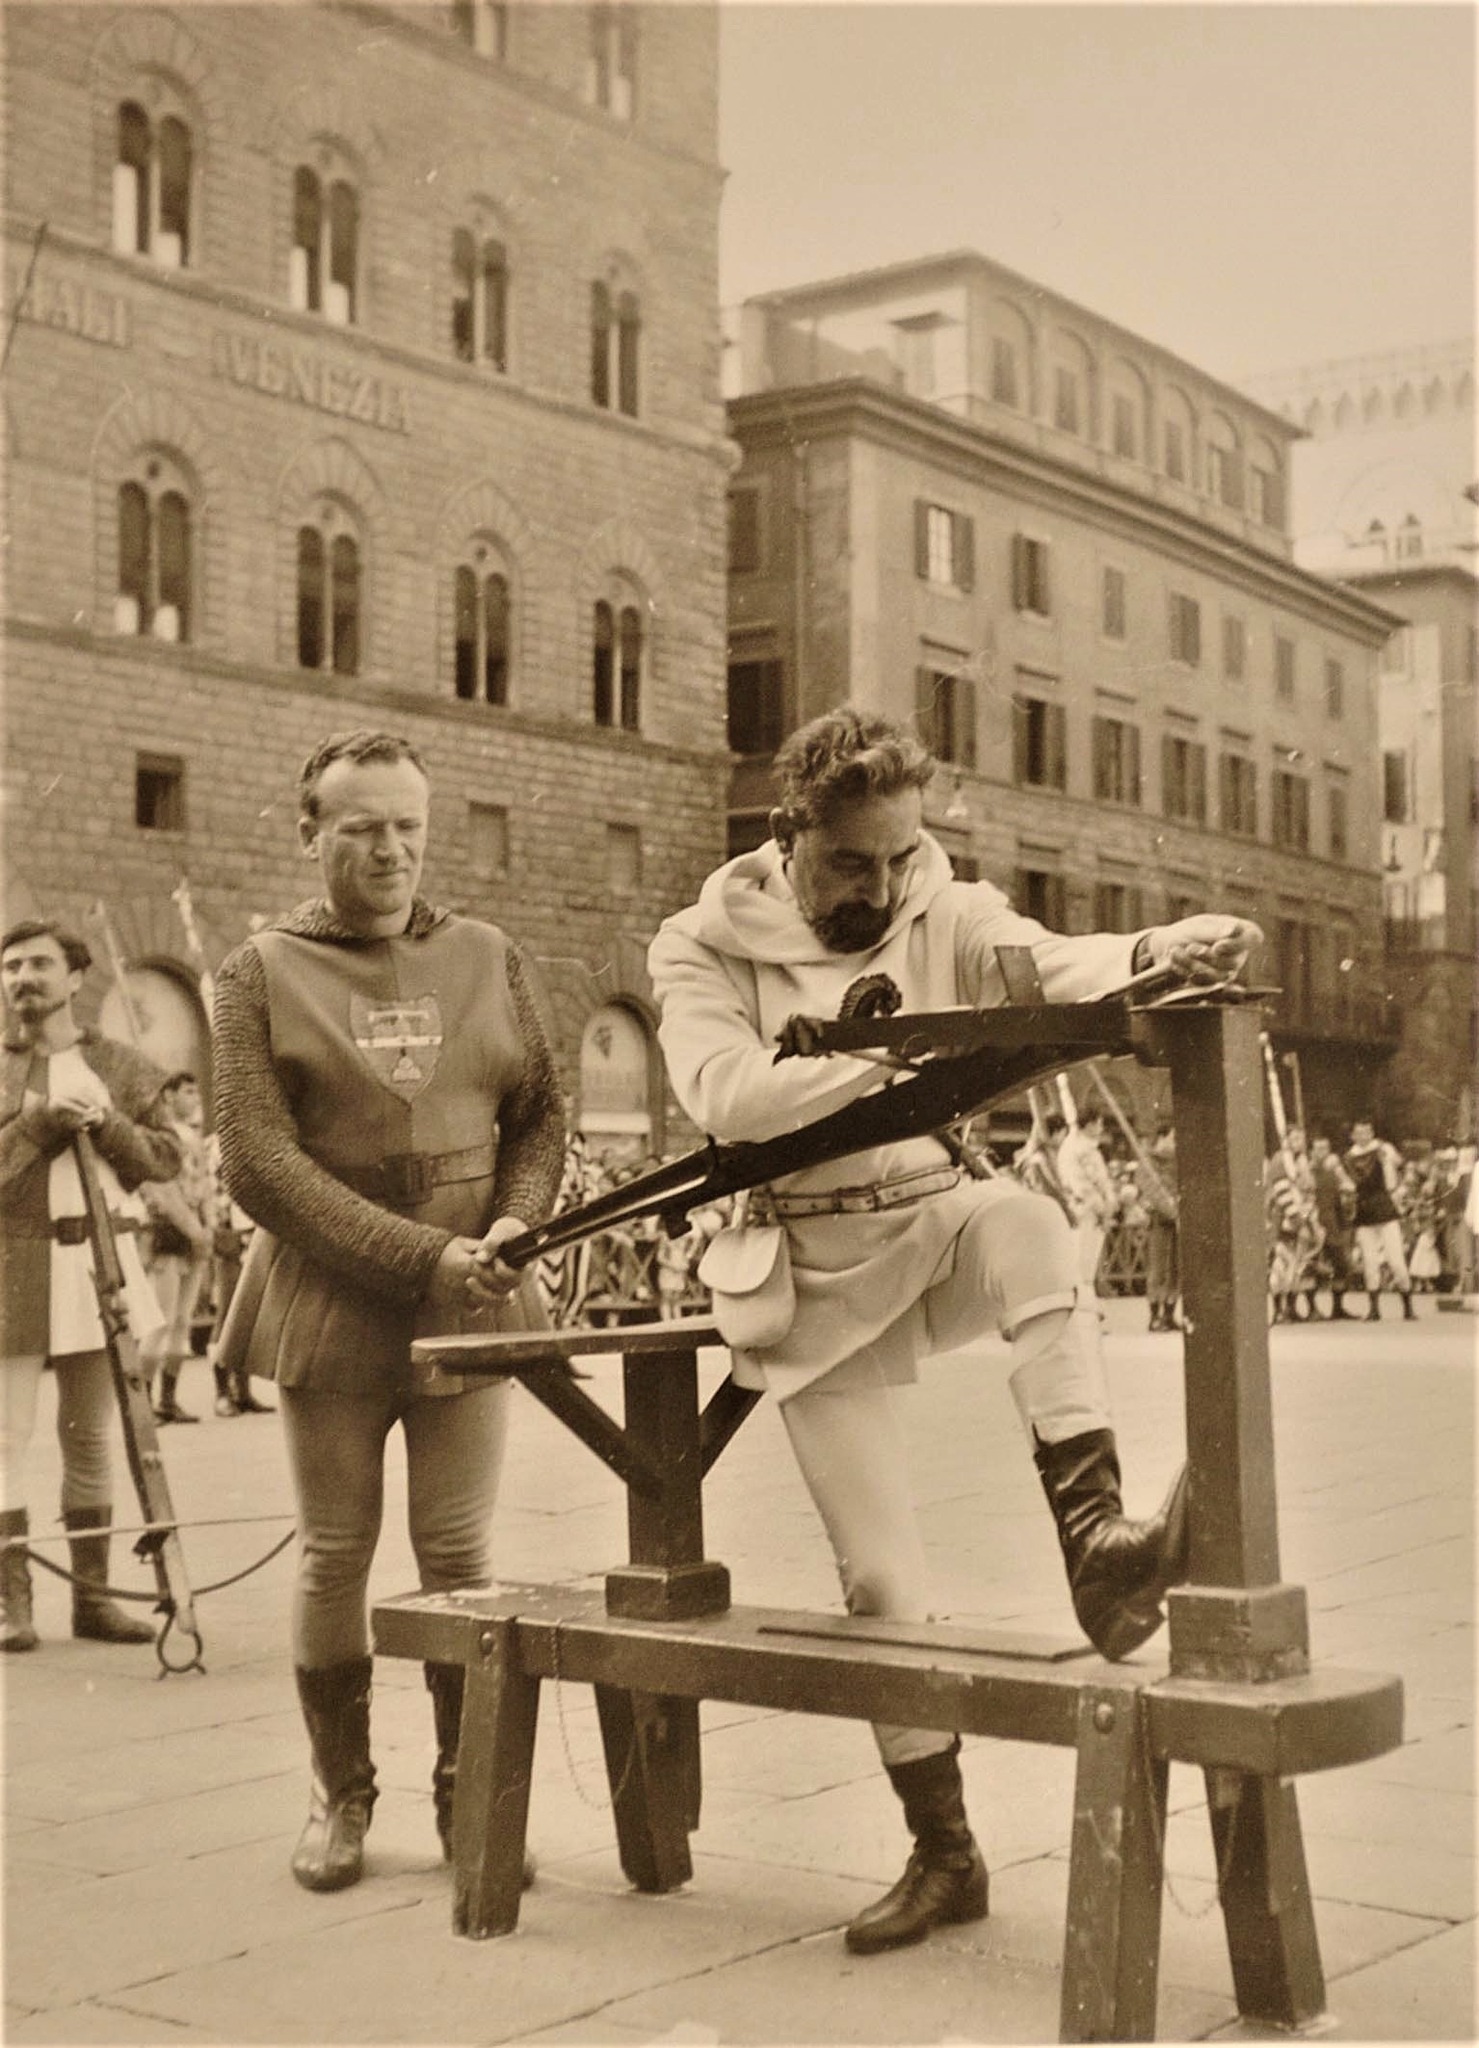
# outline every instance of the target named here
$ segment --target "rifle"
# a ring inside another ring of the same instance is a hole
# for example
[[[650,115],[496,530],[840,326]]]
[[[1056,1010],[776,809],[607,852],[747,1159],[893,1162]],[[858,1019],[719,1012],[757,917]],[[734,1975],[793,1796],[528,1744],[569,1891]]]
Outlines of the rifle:
[[[783,1029],[774,1059],[848,1052],[878,1059],[890,1076],[882,1087],[808,1124],[768,1140],[721,1143],[712,1139],[687,1155],[502,1243],[497,1256],[515,1269],[615,1225],[655,1213],[671,1235],[682,1234],[690,1210],[784,1176],[910,1137],[936,1135],[1064,1068],[1098,1056],[1134,1054],[1138,1049],[1135,1019],[1154,992],[1174,985],[1177,976],[1156,968],[1110,996],[1071,1004],[1034,1003],[889,1016],[828,1019],[793,1016]],[[1193,985],[1162,996],[1162,1002],[1260,999],[1267,991],[1225,982]]]
[[[159,1597],[157,1610],[166,1616],[155,1645],[163,1672],[204,1670],[201,1654],[203,1646],[155,1428],[147,1379],[128,1317],[123,1270],[98,1170],[98,1156],[88,1131],[78,1129],[72,1139],[83,1194],[96,1291],[107,1356],[120,1411],[127,1457],[146,1528],[135,1546],[135,1554],[152,1563]],[[173,1628],[193,1642],[193,1656],[184,1664],[169,1662],[164,1645]]]

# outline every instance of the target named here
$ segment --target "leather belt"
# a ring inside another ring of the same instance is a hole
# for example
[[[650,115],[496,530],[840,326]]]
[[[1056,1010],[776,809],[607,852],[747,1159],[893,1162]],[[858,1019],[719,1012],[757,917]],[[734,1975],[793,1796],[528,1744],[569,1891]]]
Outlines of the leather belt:
[[[778,1192],[758,1188],[751,1197],[750,1216],[752,1221],[783,1220],[819,1215],[879,1212],[954,1188],[962,1178],[958,1168],[925,1169],[883,1182],[812,1192]]]
[[[53,1219],[49,1233],[60,1245],[72,1247],[83,1245],[89,1241],[88,1219],[84,1216],[66,1216]],[[115,1236],[139,1232],[147,1227],[140,1219],[131,1215],[109,1214]]]
[[[497,1148],[490,1142],[436,1155],[413,1153],[387,1156],[371,1167],[330,1166],[326,1168],[339,1180],[367,1198],[395,1206],[415,1206],[429,1199],[435,1187],[488,1177],[494,1170]]]

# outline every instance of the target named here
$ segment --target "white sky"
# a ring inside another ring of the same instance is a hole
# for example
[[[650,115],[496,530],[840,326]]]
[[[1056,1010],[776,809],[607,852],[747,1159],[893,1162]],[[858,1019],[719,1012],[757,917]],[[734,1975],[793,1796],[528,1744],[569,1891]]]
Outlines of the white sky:
[[[1475,331],[1475,11],[1468,5],[1168,0],[1168,4],[998,4],[989,0],[721,0],[721,158],[729,174],[721,219],[721,297],[727,305],[758,292],[957,247],[974,247],[1224,378],[1463,336]]]

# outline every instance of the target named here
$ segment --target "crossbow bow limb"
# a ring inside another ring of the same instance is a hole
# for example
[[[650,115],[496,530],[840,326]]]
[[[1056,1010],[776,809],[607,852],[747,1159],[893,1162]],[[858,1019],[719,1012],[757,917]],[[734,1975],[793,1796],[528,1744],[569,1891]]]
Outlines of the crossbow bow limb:
[[[1272,992],[1227,979],[1184,982],[1171,970],[1156,967],[1104,996],[1066,1004],[1013,1000],[1000,1007],[895,1014],[883,989],[835,1020],[793,1015],[782,1030],[774,1059],[850,1054],[878,1060],[887,1075],[877,1089],[814,1121],[768,1140],[721,1143],[714,1140],[668,1164],[561,1214],[498,1246],[500,1260],[516,1269],[619,1224],[656,1215],[671,1234],[681,1234],[691,1210],[779,1178],[904,1139],[942,1133],[1048,1076],[1091,1059],[1144,1052],[1138,1020],[1145,1012],[1173,1005],[1257,1001]],[[1001,961],[1009,995],[1040,987],[1029,960]],[[1002,947],[997,956],[1026,952]]]

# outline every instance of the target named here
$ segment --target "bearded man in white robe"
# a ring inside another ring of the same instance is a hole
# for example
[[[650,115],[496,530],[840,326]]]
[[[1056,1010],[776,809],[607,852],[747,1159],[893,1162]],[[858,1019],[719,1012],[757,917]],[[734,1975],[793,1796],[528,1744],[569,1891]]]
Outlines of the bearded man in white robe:
[[[1074,1233],[1058,1204],[1008,1178],[969,1179],[939,1138],[922,1135],[787,1176],[753,1198],[752,1211],[781,1224],[795,1302],[785,1328],[735,1340],[734,1378],[775,1394],[804,1477],[827,1527],[850,1613],[916,1621],[929,1616],[928,1578],[891,1387],[917,1378],[918,1359],[1000,1328],[1010,1347],[1010,1384],[1055,1519],[1077,1618],[1102,1655],[1120,1658],[1147,1639],[1164,1618],[1162,1596],[1185,1570],[1184,1473],[1157,1514],[1141,1522],[1125,1518],[1093,1297],[1081,1284]],[[1103,995],[1152,965],[1236,974],[1262,933],[1233,916],[1203,915],[1137,933],[1063,937],[1016,913],[993,884],[956,882],[942,848],[923,828],[923,793],[936,764],[909,729],[845,706],[801,727],[775,756],[781,794],[768,843],[715,871],[693,906],[666,920],[650,949],[649,968],[662,1010],[660,1039],[677,1099],[700,1129],[722,1141],[762,1141],[814,1121],[878,1086],[877,1064],[849,1057],[773,1061],[778,1037],[791,1014],[834,1015],[859,977],[886,975],[901,992],[903,1013],[1005,1002],[997,946],[1030,946],[1049,1002]],[[847,1928],[847,1947],[866,1954],[922,1940],[933,1926],[981,1919],[988,1909],[988,1876],[964,1810],[958,1736],[888,1725],[874,1731],[915,1845],[901,1880]]]

